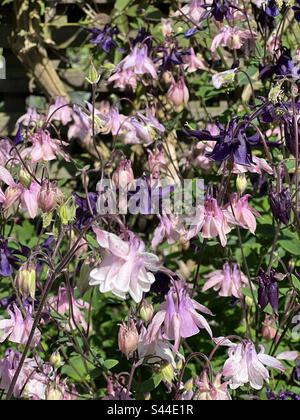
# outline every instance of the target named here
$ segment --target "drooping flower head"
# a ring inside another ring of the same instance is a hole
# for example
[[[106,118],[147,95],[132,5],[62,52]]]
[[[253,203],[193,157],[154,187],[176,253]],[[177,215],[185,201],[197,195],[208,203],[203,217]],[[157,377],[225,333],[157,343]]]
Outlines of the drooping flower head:
[[[212,331],[206,319],[199,313],[197,311],[210,315],[212,315],[211,311],[193,299],[189,296],[187,286],[181,281],[177,281],[167,294],[166,301],[162,306],[160,311],[155,315],[148,329],[147,336],[147,342],[152,343],[159,333],[163,338],[174,341],[174,351],[177,352],[179,348],[181,338],[187,338],[196,335],[201,329],[205,329],[212,338]]]
[[[232,296],[238,299],[242,299],[243,295],[242,291],[243,287],[247,287],[249,285],[249,281],[243,272],[239,268],[238,264],[231,264],[227,261],[224,265],[222,270],[218,270],[213,272],[206,276],[206,282],[202,290],[204,292],[212,288],[219,292],[219,296],[228,297]]]
[[[253,389],[259,390],[263,388],[264,382],[269,382],[269,372],[267,368],[274,368],[284,373],[285,369],[279,360],[266,354],[263,346],[260,346],[260,351],[257,353],[254,343],[249,340],[245,340],[239,344],[235,344],[227,340],[224,345],[228,345],[230,347],[229,352],[229,358],[225,363],[223,369],[223,375],[230,380],[230,389],[236,389],[249,383]]]
[[[115,37],[118,33],[118,29],[117,28],[107,24],[102,30],[96,27],[89,29],[90,34],[91,32],[91,37],[90,42],[94,45],[101,48],[107,53],[114,49],[117,45],[116,40],[115,42]]]
[[[261,271],[259,278],[259,286],[258,295],[259,305],[263,311],[269,303],[272,307],[274,312],[277,313],[279,304],[279,289],[278,282],[275,277],[275,270],[271,270],[269,274],[267,272]]]

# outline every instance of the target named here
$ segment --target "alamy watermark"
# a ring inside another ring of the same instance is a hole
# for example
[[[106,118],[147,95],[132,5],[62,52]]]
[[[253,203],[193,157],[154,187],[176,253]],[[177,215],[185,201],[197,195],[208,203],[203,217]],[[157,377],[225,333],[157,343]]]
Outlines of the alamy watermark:
[[[167,179],[151,179],[146,177],[134,180],[128,179],[126,172],[119,177],[117,185],[112,179],[104,179],[98,183],[97,188],[98,195],[97,208],[97,212],[103,215],[107,214],[122,215],[130,214],[135,215],[139,214],[148,215],[158,215],[193,216],[204,202],[204,181],[201,179],[186,179],[179,183],[175,183]]]

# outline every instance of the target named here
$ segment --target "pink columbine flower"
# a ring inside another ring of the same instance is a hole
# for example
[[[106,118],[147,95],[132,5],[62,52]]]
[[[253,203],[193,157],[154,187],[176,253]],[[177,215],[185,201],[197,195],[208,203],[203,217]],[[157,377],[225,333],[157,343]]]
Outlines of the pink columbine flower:
[[[93,270],[90,274],[90,285],[93,286],[99,285],[101,293],[111,292],[120,298],[125,299],[128,293],[136,303],[140,303],[143,297],[143,293],[149,291],[152,283],[156,280],[153,273],[159,269],[159,260],[157,256],[153,254],[145,252],[145,245],[138,237],[131,233],[128,234],[128,242],[114,234],[102,230],[98,228],[94,228],[99,245],[105,249],[105,254],[102,262],[99,267]]]
[[[205,8],[202,6],[206,4],[211,4],[213,0],[207,0],[206,2],[203,0],[190,0],[189,2],[178,11],[175,14],[175,16],[183,18],[183,15],[187,16],[192,22],[198,23],[201,19],[202,17],[205,13]]]
[[[71,291],[63,285],[59,289],[57,296],[50,297],[48,301],[48,305],[53,314],[67,315],[70,319],[69,323],[65,326],[67,330],[76,328],[76,325],[80,326],[84,329],[88,328],[84,316],[83,311],[88,308],[89,308],[89,304],[80,299],[75,299],[74,294],[74,290]]]
[[[223,210],[218,206],[217,200],[211,197],[208,197],[205,202],[204,206],[200,206],[197,210],[197,213],[195,217],[188,220],[191,225],[187,237],[188,240],[196,236],[201,230],[202,238],[213,238],[219,236],[222,246],[225,247],[227,243],[227,239],[226,235],[232,230],[229,226]]]
[[[153,178],[155,179],[159,179],[160,177],[161,170],[165,169],[167,165],[167,162],[165,153],[163,149],[159,150],[157,149],[154,151],[148,151],[148,165]]]
[[[195,396],[195,400],[218,401],[222,401],[231,400],[231,397],[229,393],[228,388],[229,382],[222,382],[222,373],[218,373],[215,378],[213,384],[209,379],[208,375],[205,370],[200,380],[196,381],[196,386],[197,384],[198,389]]]
[[[136,75],[141,76],[148,74],[154,79],[157,79],[157,72],[154,63],[148,55],[148,46],[145,44],[137,44],[133,49],[131,53],[120,62],[118,68],[126,71],[130,70],[134,72]]]
[[[136,117],[132,117],[127,120],[122,126],[122,136],[124,136],[124,140],[125,144],[141,144],[145,146],[148,146],[152,144],[157,136],[158,133],[165,133],[165,128],[157,119],[153,114],[151,109],[147,109],[146,114],[138,113]]]
[[[180,107],[188,104],[189,98],[189,91],[187,87],[185,82],[184,77],[180,77],[178,81],[173,80],[169,89],[167,93],[167,97],[170,102],[176,107]]]
[[[41,187],[37,182],[33,180],[28,188],[26,188],[20,183],[16,183],[9,172],[6,168],[0,166],[0,181],[2,181],[9,186],[4,193],[0,189],[0,201],[5,211],[7,210],[15,203],[20,199],[23,207],[27,210],[31,218],[36,218],[38,211],[38,198]]]
[[[131,70],[125,70],[121,68],[118,68],[116,72],[108,79],[108,83],[114,83],[114,88],[117,88],[121,90],[126,90],[128,87],[135,91],[137,87],[137,75]]]
[[[247,30],[236,27],[232,27],[224,26],[220,31],[218,35],[212,40],[211,50],[213,53],[216,52],[219,47],[226,47],[230,49],[240,49],[247,40],[251,39],[257,35],[253,32],[251,34],[250,30]]]
[[[11,143],[8,139],[4,138],[2,139],[0,139],[0,166],[6,166],[7,163],[12,159],[16,160],[15,151]]]
[[[3,343],[7,339],[12,342],[24,345],[27,343],[31,329],[33,324],[33,320],[30,313],[30,308],[26,308],[26,315],[25,320],[19,308],[14,303],[12,307],[8,309],[9,319],[0,320],[0,342]],[[38,345],[40,341],[41,336],[40,332],[36,329],[34,337],[31,344],[34,347]]]
[[[83,119],[78,113],[74,112],[73,113],[73,123],[69,126],[68,133],[68,139],[70,140],[74,138],[77,138],[83,141],[88,140],[89,138],[90,129],[90,125],[87,120]]]
[[[286,371],[284,367],[277,359],[266,354],[263,346],[261,344],[259,353],[257,353],[254,343],[249,340],[245,340],[239,344],[235,344],[227,340],[225,344],[230,347],[229,352],[229,358],[225,363],[223,369],[223,375],[230,380],[230,389],[236,389],[249,383],[251,387],[257,390],[263,389],[264,381],[268,383],[269,377],[269,372],[267,367],[277,369],[282,372]],[[223,339],[217,339],[218,341]]]
[[[18,378],[15,386],[13,392],[14,397],[16,398],[20,397],[25,385],[32,391],[31,385],[34,385],[35,390],[34,395],[38,395],[40,397],[35,399],[42,399],[46,387],[45,382],[46,376],[43,377],[43,386],[36,387],[36,380],[39,380],[41,386],[41,374],[37,373],[38,367],[36,360],[27,358],[25,361]],[[7,392],[11,384],[11,382],[18,367],[21,357],[21,353],[15,351],[11,349],[8,349],[5,354],[5,356],[0,362],[0,388],[6,392]],[[26,393],[26,397],[33,397],[32,392]]]
[[[226,217],[230,224],[237,225],[241,226],[242,228],[249,229],[252,234],[255,234],[256,228],[256,218],[260,217],[260,215],[255,209],[250,206],[248,202],[250,195],[246,195],[238,199],[238,195],[235,193],[231,195],[230,203],[226,207]]]
[[[196,335],[201,329],[205,329],[212,338],[212,331],[206,319],[196,311],[199,311],[209,315],[213,315],[210,310],[197,302],[188,295],[188,291],[186,286],[183,282],[179,281],[168,291],[166,302],[162,305],[161,309],[154,317],[148,329],[147,336],[147,341],[150,343],[154,341],[159,334],[164,338],[168,340],[174,340],[174,352],[177,352],[179,348],[181,338],[187,338]]]
[[[253,159],[253,163],[249,165],[240,165],[235,163],[233,164],[232,173],[234,174],[255,173],[261,175],[265,172],[271,175],[275,174],[272,168],[267,162],[265,159],[254,156],[253,155],[252,161]],[[225,163],[223,163],[220,168],[219,174],[220,173],[228,173],[228,170]]]
[[[239,268],[238,264],[231,264],[227,262],[224,265],[222,270],[217,270],[211,273],[206,276],[206,282],[202,290],[204,292],[214,287],[214,290],[219,292],[219,296],[226,297],[234,296],[238,299],[242,299],[243,295],[242,291],[243,287],[247,287],[249,284],[248,278],[245,275]]]
[[[193,73],[197,71],[198,70],[208,70],[208,69],[203,58],[200,54],[196,54],[193,48],[190,48],[188,55],[187,53],[183,58],[185,71],[186,69],[188,73]]]
[[[33,163],[45,162],[55,160],[58,156],[62,156],[65,160],[69,161],[69,156],[62,150],[61,146],[67,145],[67,144],[56,139],[52,139],[49,132],[46,130],[41,130],[33,134],[30,138],[31,143],[32,141],[32,146],[26,149],[22,153],[22,157],[29,157]]]
[[[194,164],[204,170],[207,171],[211,169],[214,162],[210,159],[207,155],[212,152],[215,146],[215,142],[211,141],[200,141],[202,142],[198,142],[194,150],[195,157],[194,160]]]
[[[119,164],[117,168],[114,172],[112,176],[112,179],[114,183],[117,188],[125,188],[132,183],[135,179],[134,173],[132,167],[132,163],[131,161],[127,159],[123,159]]]
[[[180,217],[172,214],[168,214],[170,215],[165,215],[159,216],[160,222],[159,226],[155,229],[154,234],[152,241],[152,246],[154,249],[161,243],[166,237],[168,244],[173,244],[182,239],[183,241],[186,235],[186,231],[184,226],[183,221]]]
[[[150,342],[147,338],[147,332],[146,327],[142,326],[139,338],[138,350],[139,360],[139,364],[142,364],[144,359],[147,358],[148,363],[159,363],[163,360],[167,362],[176,368],[176,363],[171,343],[166,340],[158,333],[154,340]]]
[[[17,124],[17,125],[22,124],[27,127],[31,125],[32,124],[37,124],[38,122],[42,122],[44,119],[44,117],[37,112],[36,108],[32,107],[30,107],[26,110],[28,111],[18,119]]]
[[[55,121],[60,121],[62,125],[66,125],[72,121],[73,113],[72,107],[69,103],[66,97],[57,97],[54,104],[53,104],[49,107],[47,119],[50,119],[50,121],[54,120]]]

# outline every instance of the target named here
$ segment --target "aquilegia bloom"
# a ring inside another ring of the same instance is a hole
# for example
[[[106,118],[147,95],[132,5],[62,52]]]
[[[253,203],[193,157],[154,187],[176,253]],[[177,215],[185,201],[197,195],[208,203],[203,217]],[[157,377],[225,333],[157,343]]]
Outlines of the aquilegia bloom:
[[[129,293],[133,300],[138,303],[142,300],[144,292],[148,292],[155,279],[153,272],[156,272],[159,268],[159,260],[157,256],[153,254],[145,252],[145,245],[138,237],[129,232],[129,240],[125,241],[116,235],[105,231],[98,228],[94,228],[99,245],[106,250],[103,260],[98,268],[94,269],[90,274],[90,285],[93,286],[99,285],[101,293],[111,292],[124,300]]]
[[[227,219],[230,223],[234,225],[236,224],[242,227],[242,228],[249,229],[252,234],[255,234],[257,224],[255,219],[260,217],[260,215],[254,208],[250,206],[248,202],[250,195],[246,195],[240,198],[238,196],[235,192],[230,199],[230,203],[226,207],[226,215]]]
[[[162,305],[161,309],[154,317],[148,329],[147,336],[147,341],[152,343],[159,334],[168,340],[174,340],[174,351],[177,352],[179,348],[181,338],[187,338],[196,335],[201,329],[205,329],[212,338],[212,331],[206,319],[196,311],[202,312],[209,315],[213,315],[210,310],[197,302],[189,296],[186,285],[183,282],[177,281],[167,294],[166,302]]]
[[[214,287],[214,290],[219,292],[219,296],[228,297],[232,296],[238,299],[242,299],[243,295],[242,291],[243,287],[247,287],[249,284],[248,278],[245,275],[239,268],[238,264],[231,264],[227,261],[224,265],[222,270],[218,270],[211,273],[206,276],[206,282],[202,290],[204,292]]]
[[[222,246],[225,247],[227,243],[227,239],[226,235],[231,231],[223,210],[219,206],[216,199],[209,196],[205,202],[204,206],[200,206],[197,212],[196,216],[190,219],[190,228],[187,237],[188,240],[196,236],[200,231],[203,238],[213,238],[219,236],[220,240]]]
[[[0,342],[2,343],[8,338],[12,342],[25,345],[27,343],[31,329],[33,325],[33,320],[31,316],[29,307],[26,310],[26,315],[25,320],[19,308],[15,304],[10,308],[8,308],[8,313],[11,319],[0,320]],[[36,346],[40,341],[41,333],[36,329],[31,345]]]
[[[262,389],[264,382],[268,382],[269,378],[269,372],[267,367],[277,369],[284,373],[285,369],[284,366],[275,358],[265,354],[264,346],[260,346],[260,350],[258,354],[254,344],[251,340],[246,340],[238,344],[235,344],[227,341],[226,345],[230,346],[229,353],[229,358],[225,363],[223,369],[223,375],[230,380],[230,389],[236,389],[249,383],[251,387],[257,390]]]
[[[275,277],[275,271],[271,269],[270,274],[265,272],[261,271],[259,278],[259,282],[258,297],[259,305],[263,311],[269,303],[271,305],[274,312],[277,313],[279,304],[279,289],[278,282]]]

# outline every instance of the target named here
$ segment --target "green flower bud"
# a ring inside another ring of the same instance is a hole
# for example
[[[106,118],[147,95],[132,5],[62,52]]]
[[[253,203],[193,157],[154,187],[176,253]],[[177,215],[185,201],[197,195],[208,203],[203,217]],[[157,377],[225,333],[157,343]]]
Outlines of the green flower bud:
[[[60,218],[63,225],[67,225],[70,223],[74,222],[76,217],[76,205],[75,205],[73,200],[71,200],[71,203],[66,202],[66,203],[59,207],[58,212]]]
[[[62,359],[60,353],[57,351],[53,353],[50,358],[50,364],[56,369],[58,369],[62,364]]]
[[[98,83],[100,79],[100,75],[99,75],[97,70],[93,62],[94,61],[92,61],[89,68],[88,75],[86,78],[86,79],[90,84],[94,85]]]
[[[147,301],[143,301],[143,302],[140,309],[140,318],[147,323],[150,322],[153,317],[154,311],[153,306],[149,303]]]
[[[237,190],[241,195],[246,191],[248,182],[246,176],[243,172],[242,174],[238,174],[236,181],[236,184]]]
[[[167,383],[172,383],[173,380],[175,375],[173,366],[170,364],[165,364],[161,369],[161,373],[164,381],[169,382]]]
[[[29,173],[26,171],[22,169],[21,169],[19,174],[19,178],[20,182],[25,188],[29,188],[31,184],[32,180],[32,179]]]
[[[32,297],[30,298],[35,299],[36,285],[36,271],[35,266],[29,263],[25,263],[20,269],[16,277],[15,282],[15,286],[18,292],[25,298]]]
[[[84,262],[81,267],[79,277],[78,276],[77,286],[83,296],[87,291],[88,291],[90,287],[89,284],[89,277],[91,270],[91,268],[89,262]]]
[[[53,385],[49,385],[46,390],[46,400],[49,401],[56,401],[63,400],[63,393],[59,386],[55,385],[57,384],[51,384]]]

